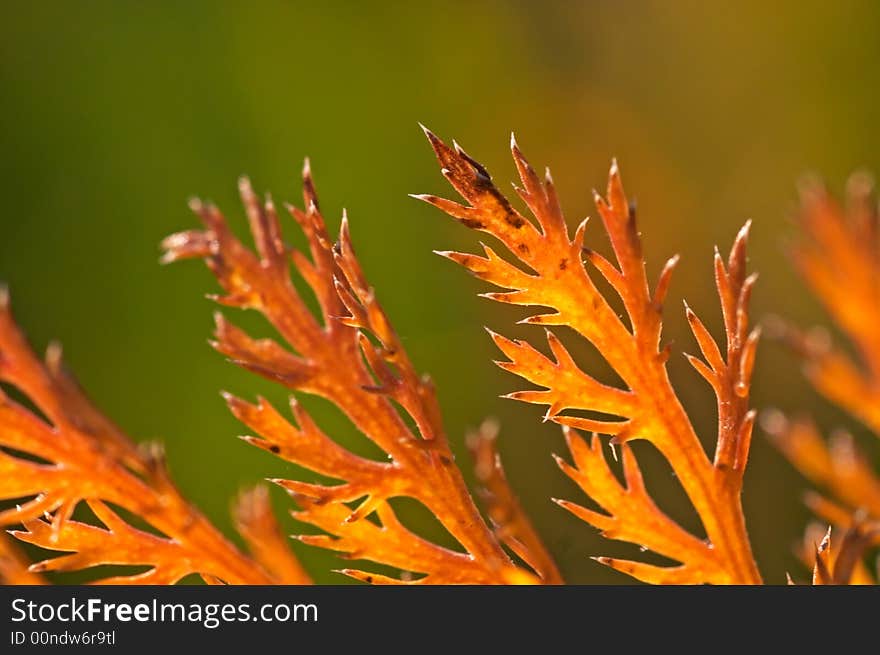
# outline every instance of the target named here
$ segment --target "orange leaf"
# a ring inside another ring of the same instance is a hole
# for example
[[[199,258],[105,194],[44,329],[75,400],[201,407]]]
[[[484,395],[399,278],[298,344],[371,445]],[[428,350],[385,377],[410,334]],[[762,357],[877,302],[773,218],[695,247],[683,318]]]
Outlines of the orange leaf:
[[[314,472],[338,480],[339,484],[308,483],[301,480],[274,480],[298,501],[297,518],[330,534],[300,536],[303,542],[343,552],[347,557],[379,562],[419,576],[418,583],[503,583],[515,580],[540,581],[534,573],[517,567],[479,513],[454,463],[431,380],[418,374],[377,299],[353,251],[347,218],[343,216],[339,237],[333,245],[321,214],[308,161],[303,171],[304,209],[285,207],[307,238],[309,255],[292,249],[283,240],[279,218],[271,201],[260,202],[244,178],[239,187],[256,246],[254,253],[234,237],[217,209],[194,201],[192,206],[207,228],[202,232],[183,232],[165,239],[166,261],[203,256],[226,293],[219,301],[228,306],[255,309],[265,316],[291,350],[272,339],[256,340],[218,316],[215,347],[239,365],[289,388],[322,396],[338,407],[372,442],[387,454],[387,460],[376,461],[355,455],[326,435],[292,398],[293,423],[261,398],[254,404],[226,394],[232,413],[259,436],[244,437],[248,442]],[[411,497],[426,506],[460,544],[461,550],[442,548],[421,538],[401,525],[388,501],[396,497]],[[312,315],[289,277],[290,262],[313,291],[320,304],[320,317]],[[353,570],[346,572],[360,580],[389,582],[393,579]],[[367,517],[377,515],[379,527]]]
[[[441,253],[504,290],[487,296],[505,302],[550,309],[522,322],[550,326],[567,326],[594,346],[624,382],[622,389],[602,384],[580,369],[555,335],[547,333],[553,359],[547,358],[525,342],[492,336],[509,360],[499,365],[544,389],[513,393],[512,398],[548,405],[546,417],[569,427],[613,435],[616,444],[639,438],[651,441],[669,461],[704,524],[709,544],[678,527],[655,507],[643,490],[594,481],[605,467],[599,447],[590,448],[569,433],[577,468],[565,468],[602,507],[614,514],[609,517],[569,504],[569,509],[618,536],[674,553],[683,566],[659,571],[641,564],[606,561],[609,565],[652,582],[760,583],[746,532],[740,501],[742,478],[747,459],[754,415],[748,408],[748,395],[758,334],[748,332],[748,302],[755,277],[745,277],[747,226],[738,235],[726,265],[716,256],[715,274],[725,322],[727,342],[724,355],[698,318],[688,310],[688,318],[706,361],[694,360],[699,371],[712,385],[718,400],[719,422],[716,456],[709,460],[671,384],[666,371],[667,350],[660,350],[661,308],[677,258],[668,261],[651,295],[633,206],[627,201],[617,163],[612,164],[605,198],[595,192],[595,203],[615,255],[614,263],[585,248],[586,220],[571,234],[562,215],[551,176],[538,177],[513,139],[510,145],[522,186],[516,190],[529,209],[533,222],[515,209],[494,185],[488,172],[457,145],[451,148],[426,129],[444,176],[468,204],[461,205],[429,195],[415,196],[442,209],[467,227],[493,235],[519,261],[517,265],[506,262],[485,246],[486,257],[456,253]],[[624,322],[593,282],[589,267],[603,276],[623,303],[628,321]],[[584,410],[615,418],[601,420],[563,412],[567,409]],[[661,532],[648,538],[643,525],[652,525]]]
[[[108,564],[143,564],[153,567],[143,575],[108,579],[112,582],[171,583],[194,572],[230,583],[269,584],[277,579],[236,549],[210,522],[180,495],[167,473],[161,448],[155,444],[134,445],[118,428],[96,410],[63,367],[58,346],[50,346],[44,364],[33,353],[13,320],[5,290],[0,291],[0,380],[17,388],[39,408],[47,421],[0,391],[0,500],[15,500],[19,504],[0,512],[0,525],[25,524],[26,530],[13,533],[22,540],[71,554],[39,564],[38,570],[72,570]],[[131,527],[105,505],[109,502],[137,515],[166,536],[162,538]],[[107,530],[69,519],[83,499],[98,513]]]
[[[823,330],[814,330],[806,334],[777,320],[775,332],[802,356],[806,376],[818,392],[860,421],[880,437],[880,343],[876,328],[880,313],[880,247],[877,203],[871,179],[861,172],[849,178],[845,204],[838,203],[819,182],[811,180],[802,184],[799,222],[803,235],[791,251],[795,266],[811,290],[855,347],[856,359],[836,348]],[[864,520],[880,521],[880,477],[849,433],[837,431],[827,443],[809,419],[787,420],[781,413],[773,412],[764,417],[763,423],[774,444],[803,475],[832,494],[833,501],[813,493],[807,495],[807,503],[815,513],[838,528],[847,530],[844,546],[853,540],[852,531]],[[827,578],[821,559],[817,557],[814,567],[814,579],[821,581]],[[877,536],[868,538],[858,549],[859,557],[866,548],[880,544]],[[853,561],[847,567],[857,573],[864,565]]]

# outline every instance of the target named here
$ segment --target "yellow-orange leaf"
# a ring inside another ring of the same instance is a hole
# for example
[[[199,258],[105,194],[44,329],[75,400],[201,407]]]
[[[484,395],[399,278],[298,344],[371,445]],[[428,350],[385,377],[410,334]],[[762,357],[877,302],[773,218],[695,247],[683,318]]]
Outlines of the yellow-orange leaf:
[[[551,330],[547,337],[553,358],[546,357],[528,343],[492,336],[508,360],[499,365],[543,389],[517,392],[509,397],[547,406],[546,417],[565,426],[614,436],[615,444],[641,438],[652,442],[671,464],[701,519],[709,540],[690,535],[659,511],[637,481],[634,455],[626,449],[631,479],[626,489],[611,481],[597,442],[591,448],[569,430],[569,442],[575,456],[575,467],[560,464],[610,516],[599,514],[571,504],[565,506],[612,535],[654,548],[682,564],[668,569],[604,559],[603,563],[645,580],[656,582],[758,583],[760,579],[746,533],[740,499],[742,476],[747,460],[754,416],[747,404],[758,333],[748,331],[748,305],[754,276],[746,277],[747,224],[738,235],[726,264],[716,252],[715,275],[725,324],[726,348],[724,354],[698,318],[688,309],[688,319],[704,358],[691,360],[714,389],[718,402],[719,422],[716,454],[710,461],[669,380],[666,369],[667,349],[660,349],[661,308],[677,258],[669,259],[652,291],[647,278],[634,207],[627,201],[617,163],[612,164],[605,198],[596,192],[596,206],[615,256],[614,263],[585,247],[587,220],[571,233],[566,225],[549,171],[541,180],[512,139],[511,148],[522,186],[516,189],[532,217],[522,215],[494,185],[488,172],[456,144],[451,148],[426,129],[444,176],[467,203],[462,205],[431,195],[415,196],[449,213],[466,227],[493,235],[518,261],[510,264],[484,245],[485,256],[440,252],[504,291],[485,295],[503,302],[547,308],[544,312],[522,322],[571,328],[600,352],[625,385],[619,388],[599,382],[579,367]],[[627,320],[622,320],[590,276],[601,274],[623,302]],[[609,418],[583,417],[583,410]]]
[[[0,500],[16,500],[16,505],[0,513],[0,525],[8,526],[23,523],[26,529],[13,532],[19,539],[71,554],[34,565],[36,570],[66,571],[108,564],[146,565],[152,568],[140,575],[109,578],[108,582],[172,583],[194,572],[234,584],[269,584],[279,580],[232,545],[201,513],[185,500],[168,476],[162,451],[158,444],[134,444],[92,405],[62,365],[60,347],[51,345],[43,363],[35,356],[13,319],[6,291],[0,289],[0,380],[18,389],[38,407],[47,421],[0,391]],[[166,536],[160,537],[131,527],[105,504],[110,503],[137,515]],[[87,501],[106,528],[69,520],[80,501]]]
[[[872,181],[866,174],[852,175],[848,183],[845,204],[837,202],[817,180],[806,181],[801,190],[801,208],[798,214],[802,237],[793,248],[792,255],[797,270],[839,328],[851,341],[857,354],[856,359],[834,346],[825,331],[815,330],[805,334],[793,327],[777,322],[777,333],[803,357],[805,374],[818,392],[839,406],[880,436],[880,339],[876,328],[880,316],[880,240],[878,236],[879,215]],[[809,419],[788,420],[780,412],[766,414],[763,423],[773,442],[801,473],[831,494],[832,500],[811,492],[806,501],[816,514],[849,534],[864,520],[880,523],[880,476],[849,434],[839,430],[827,443]],[[814,580],[822,581],[828,579],[820,557],[814,567]],[[880,538],[868,537],[858,552],[879,544]],[[859,564],[848,567],[858,574]]]
[[[363,434],[387,454],[387,459],[379,462],[353,454],[322,431],[304,409],[291,398],[292,422],[262,398],[253,403],[225,394],[232,413],[256,433],[245,440],[284,459],[340,482],[335,484],[288,480],[274,480],[295,498],[300,509],[293,516],[329,534],[299,536],[303,542],[342,552],[346,557],[391,565],[418,583],[505,583],[513,581],[557,581],[548,568],[533,571],[517,566],[481,516],[467,490],[448,443],[431,380],[418,374],[371,288],[353,251],[346,216],[334,244],[322,218],[308,162],[303,173],[304,209],[285,207],[307,238],[309,255],[291,248],[283,240],[279,218],[272,201],[260,202],[244,178],[239,187],[256,246],[254,253],[234,237],[217,208],[194,201],[192,205],[207,229],[183,232],[165,239],[166,261],[202,256],[226,292],[218,301],[224,305],[257,310],[267,318],[290,349],[271,339],[254,339],[218,314],[215,347],[237,364],[289,388],[322,396],[338,407]],[[389,500],[398,497],[414,498],[430,510],[461,546],[461,550],[445,549],[418,536],[399,523]],[[314,316],[290,280],[291,263],[319,300],[320,316]],[[403,582],[392,578],[349,569],[343,572],[366,582]],[[367,518],[373,513],[381,525]]]
[[[829,441],[824,440],[813,422],[805,418],[789,420],[779,414],[771,414],[764,418],[763,424],[773,443],[803,475],[815,484],[827,489],[840,501],[850,508],[843,513],[848,516],[853,509],[861,509],[868,512],[870,516],[880,520],[880,479],[873,470],[868,459],[859,449],[851,435],[840,431]],[[843,517],[838,514],[834,523],[839,525]]]

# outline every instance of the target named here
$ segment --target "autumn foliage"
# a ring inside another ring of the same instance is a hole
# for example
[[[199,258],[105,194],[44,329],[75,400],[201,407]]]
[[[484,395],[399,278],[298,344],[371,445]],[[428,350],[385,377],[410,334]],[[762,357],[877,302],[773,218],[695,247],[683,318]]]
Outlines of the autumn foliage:
[[[555,501],[611,539],[631,542],[672,562],[668,566],[597,556],[599,562],[644,582],[667,584],[760,584],[762,580],[748,537],[740,496],[756,417],[748,401],[760,331],[750,322],[749,303],[756,276],[747,272],[748,223],[736,236],[727,258],[716,251],[712,268],[725,332],[718,341],[689,307],[684,310],[700,355],[685,356],[716,397],[718,420],[714,453],[708,454],[666,371],[672,350],[661,341],[662,312],[678,257],[670,258],[653,284],[648,280],[640,232],[615,162],[604,195],[594,194],[597,213],[614,255],[608,260],[588,244],[594,230],[584,221],[572,231],[563,215],[549,171],[540,178],[512,140],[525,214],[496,188],[487,170],[455,144],[450,146],[425,130],[444,176],[463,199],[463,204],[431,195],[415,195],[503,246],[501,253],[484,243],[482,254],[440,252],[499,289],[484,295],[504,303],[545,308],[522,322],[544,327],[544,337],[520,341],[490,333],[505,359],[497,364],[532,386],[507,397],[545,407],[543,419],[561,425],[571,458],[556,461],[587,498]],[[165,262],[202,258],[223,289],[213,300],[226,308],[256,310],[274,330],[276,338],[255,338],[218,312],[213,347],[231,362],[290,391],[289,408],[224,392],[229,409],[252,433],[244,441],[301,468],[300,477],[271,478],[293,499],[293,516],[305,529],[295,538],[355,562],[340,573],[373,584],[560,584],[564,580],[506,477],[497,448],[498,426],[489,420],[467,438],[479,487],[472,495],[454,457],[432,381],[415,369],[356,256],[346,215],[336,238],[330,237],[307,161],[303,171],[303,206],[276,207],[271,198],[260,199],[244,177],[238,185],[255,247],[236,238],[218,207],[195,200],[190,204],[203,227],[174,234],[163,242]],[[306,584],[311,581],[280,532],[264,486],[243,493],[234,506],[234,520],[248,552],[235,547],[174,487],[158,444],[136,444],[92,405],[62,364],[60,348],[52,344],[43,360],[34,354],[14,321],[6,292],[0,296],[0,380],[16,391],[0,397],[0,500],[8,501],[0,520],[19,541],[62,554],[31,564],[11,539],[0,540],[0,578],[11,583],[42,584],[44,572],[86,570],[109,564],[122,570],[97,582],[172,584],[196,574],[211,584]],[[809,373],[817,388],[875,429],[880,427],[880,344],[865,327],[865,316],[880,317],[875,215],[859,203],[846,219],[825,195],[814,193],[804,222],[820,253],[805,247],[796,254],[803,272],[866,359],[861,368],[833,349],[819,351],[792,337],[807,355]],[[834,500],[816,497],[813,504],[821,518],[844,532],[824,535],[803,553],[817,585],[869,580],[861,554],[879,539],[880,482],[851,444],[828,448],[809,423],[777,420],[776,441],[809,478],[829,488]],[[670,465],[700,520],[703,533],[687,530],[656,505],[630,442],[649,441]],[[297,399],[297,394],[317,395],[335,405],[384,456],[375,460],[352,452],[322,428]],[[394,506],[399,497],[418,502],[437,519],[457,546],[437,544],[405,525]],[[620,380],[611,384],[582,368],[565,344],[572,335],[596,348]],[[283,223],[296,226],[306,238],[306,252],[292,247],[283,235]],[[313,312],[291,277],[291,272],[315,294],[318,310]],[[844,294],[838,275],[858,280]],[[608,458],[622,460],[622,480]],[[535,452],[549,452],[535,440]]]
[[[858,420],[876,436],[880,436],[880,338],[876,329],[880,318],[880,248],[877,200],[870,177],[860,173],[850,177],[844,205],[835,200],[820,182],[810,179],[803,184],[797,222],[802,234],[790,252],[797,271],[853,346],[855,357],[832,343],[826,331],[819,329],[805,333],[785,323],[776,322],[776,332],[801,356],[805,376],[819,393]],[[850,571],[855,582],[872,583],[878,579],[862,561],[862,554],[880,544],[880,477],[850,432],[839,430],[827,441],[808,415],[789,417],[772,411],[763,422],[775,445],[807,479],[824,491],[807,493],[805,501],[824,525],[834,525],[843,537],[844,567]],[[811,525],[806,541],[816,540],[810,536],[823,528]],[[832,563],[840,558],[833,552],[823,557]],[[808,546],[803,556],[810,558]],[[823,580],[834,577],[822,574]]]
[[[102,583],[174,583],[191,574],[230,583],[264,584],[304,580],[277,577],[255,560],[238,551],[207,519],[182,497],[168,475],[161,447],[153,442],[137,446],[91,404],[62,364],[60,347],[51,344],[43,361],[36,357],[13,321],[8,295],[0,296],[0,378],[26,397],[34,405],[32,409],[4,394],[0,400],[0,497],[17,503],[0,514],[0,525],[22,525],[11,533],[20,540],[49,550],[69,553],[31,565],[30,572],[78,570],[108,564],[145,568],[142,572],[101,579]],[[72,520],[73,513],[85,503],[96,521]],[[120,515],[120,509],[147,523],[155,532],[136,527]],[[263,524],[260,529],[271,532],[274,526]]]
[[[498,365],[542,389],[515,392],[509,397],[547,406],[545,418],[562,424],[574,464],[559,460],[560,467],[606,512],[600,513],[568,501],[557,502],[612,538],[633,542],[680,563],[672,568],[601,557],[599,561],[647,582],[659,583],[758,583],[761,579],[751,553],[740,501],[742,478],[748,455],[755,413],[748,409],[748,391],[759,333],[749,332],[748,301],[755,278],[746,276],[747,225],[738,235],[727,264],[716,254],[715,275],[725,321],[727,347],[724,354],[695,314],[687,309],[688,319],[704,358],[689,357],[692,364],[713,388],[718,399],[719,427],[716,454],[710,461],[669,380],[666,369],[669,350],[660,348],[661,310],[678,257],[670,258],[651,292],[647,279],[635,214],[626,198],[617,164],[612,164],[606,197],[595,194],[596,206],[617,259],[613,263],[586,247],[587,220],[571,234],[564,219],[549,172],[541,180],[513,141],[512,152],[522,185],[517,191],[537,223],[521,215],[493,184],[487,171],[457,146],[451,148],[427,132],[445,176],[468,204],[462,205],[432,196],[419,197],[449,213],[465,226],[493,235],[522,265],[511,264],[485,244],[483,255],[441,253],[506,292],[486,294],[501,302],[549,308],[550,312],[530,317],[523,322],[545,326],[550,358],[528,343],[492,334],[507,360]],[[668,459],[702,520],[708,540],[688,533],[657,507],[646,490],[636,459],[627,442],[647,438]],[[604,384],[579,367],[552,328],[565,325],[594,345],[624,382],[625,389]],[[621,485],[608,465],[599,434],[608,434],[621,449],[626,484]],[[623,322],[595,284],[588,269],[603,276],[623,301],[629,324]],[[585,418],[569,410],[584,410],[613,418]],[[588,441],[580,433],[594,433]]]
[[[299,508],[294,517],[326,532],[297,536],[301,542],[338,551],[349,559],[367,560],[399,569],[405,579],[419,584],[560,582],[559,575],[535,536],[501,525],[494,529],[483,520],[453,460],[432,383],[416,371],[354,255],[346,216],[336,242],[329,237],[307,162],[303,172],[304,210],[289,205],[285,209],[308,238],[309,255],[289,248],[282,239],[279,216],[272,200],[259,201],[245,178],[239,187],[257,249],[253,253],[234,237],[216,207],[192,204],[207,229],[176,234],[166,239],[166,261],[192,257],[203,257],[225,290],[216,300],[225,306],[259,311],[273,326],[289,348],[271,339],[255,340],[218,314],[214,347],[237,364],[288,388],[324,397],[338,407],[364,435],[388,455],[385,461],[370,460],[348,451],[323,432],[292,396],[290,420],[262,398],[253,403],[228,394],[225,398],[233,414],[257,434],[245,441],[339,483],[320,484],[288,479],[273,480],[289,492]],[[461,545],[462,551],[451,550],[425,540],[402,525],[389,501],[396,497],[411,497],[426,506]],[[290,263],[319,299],[320,315],[314,317],[289,278]],[[404,580],[353,568],[342,571],[353,578],[376,583],[392,583]],[[514,564],[505,546],[521,557],[525,567]],[[374,513],[380,524],[367,519]]]

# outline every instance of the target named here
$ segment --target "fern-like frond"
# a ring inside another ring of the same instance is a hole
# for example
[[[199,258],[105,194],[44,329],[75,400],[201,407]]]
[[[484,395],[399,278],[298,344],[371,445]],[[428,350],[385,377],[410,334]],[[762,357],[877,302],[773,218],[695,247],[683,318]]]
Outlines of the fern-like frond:
[[[826,331],[819,329],[805,332],[776,320],[775,331],[802,359],[806,376],[819,393],[851,415],[880,437],[880,338],[876,329],[880,316],[880,217],[872,180],[865,173],[852,175],[847,185],[845,202],[841,204],[816,180],[806,181],[801,188],[801,204],[797,221],[802,233],[791,252],[796,268],[808,287],[823,305],[833,321],[851,342],[856,353],[856,359],[834,345]],[[843,530],[852,530],[864,514],[864,520],[880,526],[880,475],[849,433],[839,430],[828,440],[824,439],[813,422],[806,418],[790,419],[775,411],[764,415],[762,423],[772,442],[801,473],[831,497],[812,492],[806,495],[807,504],[823,520]],[[867,537],[866,548],[880,545],[880,537]]]
[[[353,251],[346,216],[335,244],[326,229],[307,162],[303,175],[304,209],[285,207],[307,238],[309,254],[293,249],[283,241],[279,217],[272,200],[260,201],[245,178],[239,188],[257,250],[252,252],[233,235],[217,208],[194,200],[192,207],[207,229],[180,233],[165,239],[166,261],[203,257],[225,291],[216,301],[227,306],[256,310],[267,318],[289,348],[272,339],[255,339],[217,314],[215,348],[241,366],[291,389],[321,396],[337,406],[367,438],[387,454],[387,460],[379,461],[356,455],[327,435],[295,399],[291,399],[292,422],[262,398],[253,403],[225,394],[232,413],[258,435],[245,437],[245,441],[339,483],[276,480],[297,502],[296,518],[328,534],[299,536],[306,543],[334,550],[350,559],[367,560],[395,567],[418,583],[490,583],[535,582],[550,572],[516,566],[476,507],[455,464],[431,380],[418,374],[370,286]],[[421,502],[462,546],[461,551],[442,547],[419,537],[400,523],[389,500],[404,496]],[[291,281],[290,263],[318,298],[320,316],[313,315]],[[402,582],[397,579],[348,568],[343,573],[368,582]],[[527,562],[538,562],[541,558],[522,555]]]
[[[880,315],[880,246],[877,205],[871,180],[865,174],[856,174],[849,180],[845,205],[838,203],[818,181],[807,181],[802,186],[798,221],[803,237],[792,247],[792,258],[798,271],[813,293],[825,307],[832,319],[851,341],[861,356],[857,363],[841,350],[819,340],[801,339],[795,331],[788,335],[804,356],[806,374],[818,391],[863,422],[880,437],[880,342],[876,328]]]
[[[611,166],[606,198],[595,193],[596,206],[616,257],[614,263],[585,247],[586,219],[572,234],[566,225],[549,172],[541,180],[512,139],[512,153],[522,186],[516,189],[535,221],[525,218],[494,185],[488,172],[456,144],[450,147],[426,130],[444,175],[467,203],[461,204],[430,195],[415,196],[442,209],[467,227],[494,236],[518,262],[510,263],[485,244],[482,255],[440,252],[504,291],[484,295],[501,302],[548,308],[522,322],[550,327],[567,326],[594,346],[623,381],[624,387],[608,386],[580,368],[553,330],[546,330],[549,358],[527,342],[491,335],[508,360],[498,365],[541,388],[513,393],[512,398],[548,406],[544,417],[564,425],[575,466],[560,461],[560,465],[606,513],[595,512],[564,501],[560,503],[613,538],[632,541],[680,563],[670,568],[603,558],[602,562],[645,581],[663,583],[758,583],[760,578],[747,537],[740,496],[754,417],[747,405],[758,334],[749,331],[748,303],[755,277],[746,275],[747,224],[738,235],[726,264],[716,252],[714,271],[724,319],[726,346],[724,353],[695,314],[687,309],[687,318],[704,358],[688,357],[696,369],[711,385],[718,399],[719,425],[715,458],[709,459],[669,380],[666,368],[668,349],[660,348],[661,312],[677,257],[669,259],[653,289],[649,286],[633,207],[628,203],[616,163]],[[657,508],[644,488],[636,459],[625,443],[634,439],[648,439],[668,460],[702,520],[707,540],[687,532]],[[576,430],[613,435],[613,443],[623,445],[627,482],[622,486],[609,469],[598,439],[586,444]],[[590,276],[600,274],[623,302],[627,320],[622,320]],[[583,410],[603,418],[584,418]]]
[[[880,479],[874,471],[869,460],[849,433],[837,431],[830,440],[824,439],[813,421],[806,418],[789,419],[775,412],[762,418],[762,425],[774,444],[798,470],[814,484],[828,491],[837,502],[826,500],[814,494],[808,495],[808,503],[822,519],[837,525],[846,525],[854,509],[861,509],[880,521]]]
[[[79,570],[107,564],[150,566],[146,572],[104,581],[138,583],[171,583],[193,573],[231,584],[269,584],[280,580],[233,546],[199,511],[183,498],[169,477],[159,444],[136,445],[94,407],[62,365],[60,347],[50,345],[44,363],[35,356],[12,317],[7,292],[0,293],[0,380],[19,390],[41,412],[41,416],[0,391],[0,499],[17,503],[0,513],[0,525],[24,524],[24,530],[12,531],[18,538],[50,550],[70,553],[32,566],[34,571]],[[117,506],[146,521],[164,537],[137,529],[121,518],[109,505]],[[82,500],[87,502],[104,527],[70,519]]]
[[[24,529],[10,532],[19,539],[43,548],[71,553],[39,562],[31,566],[32,571],[75,571],[106,564],[150,567],[143,573],[102,578],[100,584],[174,584],[191,573],[198,571],[202,553],[174,540],[157,536],[135,528],[123,520],[105,504],[99,501],[88,501],[88,505],[104,527],[69,519],[57,528],[46,520],[36,519],[24,521]]]

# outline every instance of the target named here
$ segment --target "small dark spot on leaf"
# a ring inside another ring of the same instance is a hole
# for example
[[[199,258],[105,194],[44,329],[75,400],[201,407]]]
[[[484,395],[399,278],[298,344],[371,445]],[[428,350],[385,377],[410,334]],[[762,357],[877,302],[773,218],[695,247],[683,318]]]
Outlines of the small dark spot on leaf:
[[[462,224],[467,227],[473,229],[482,229],[486,226],[482,221],[477,219],[473,219],[463,218],[464,219],[459,219]]]
[[[281,448],[277,445],[273,444],[270,448],[269,450],[273,453],[275,454],[279,454],[281,452]]]
[[[559,270],[563,271],[567,269],[568,263],[568,258],[564,258],[560,261],[559,266]]]

